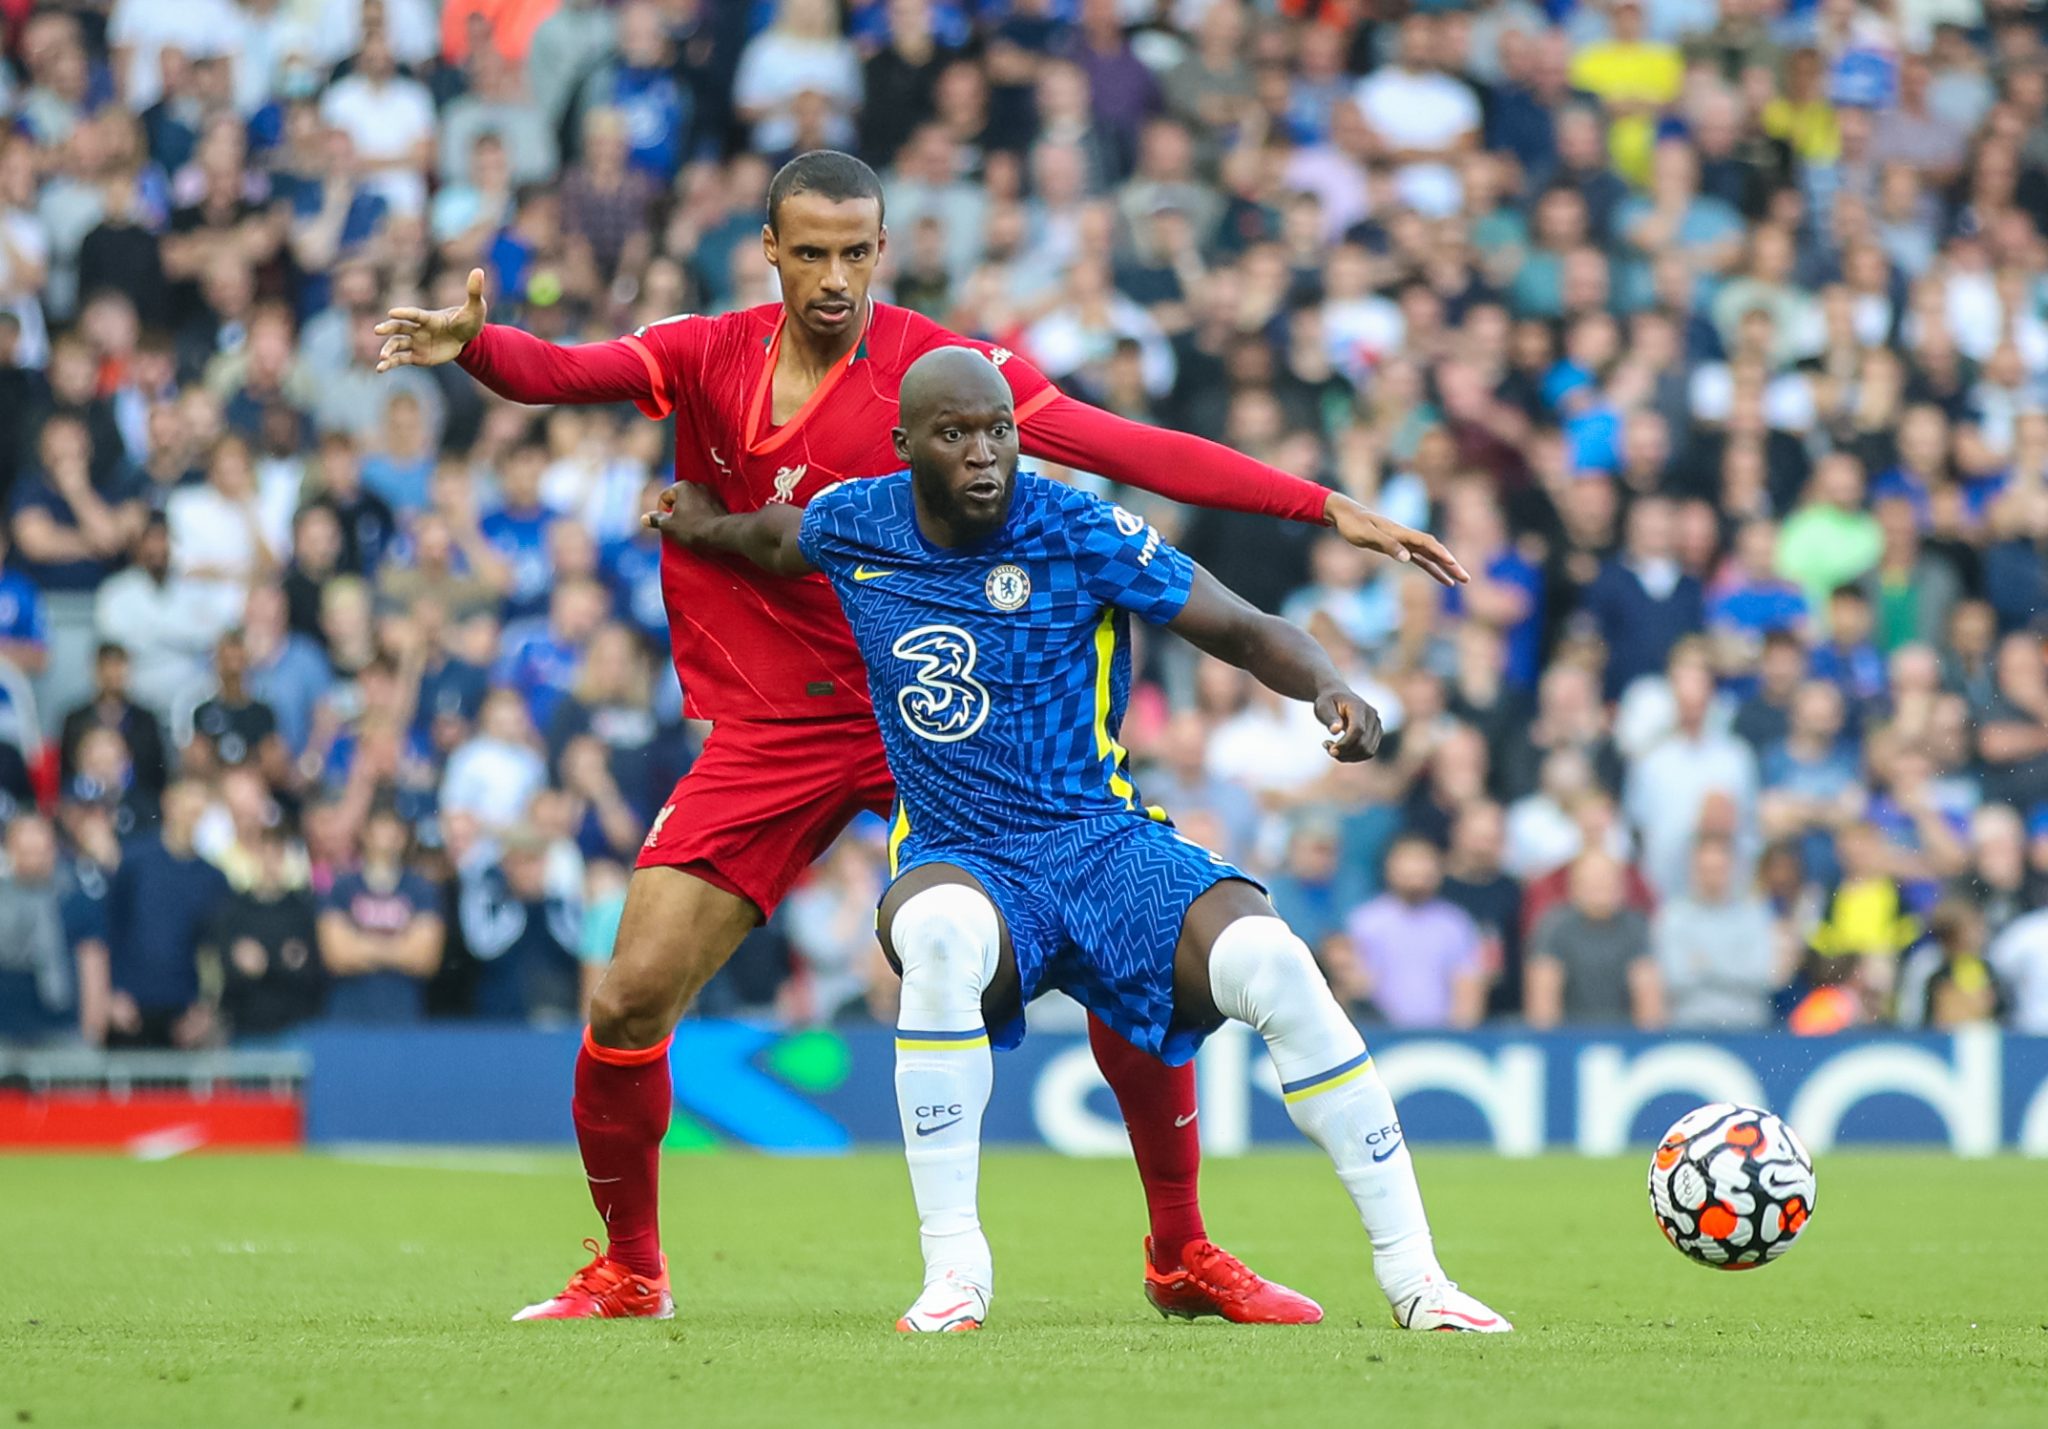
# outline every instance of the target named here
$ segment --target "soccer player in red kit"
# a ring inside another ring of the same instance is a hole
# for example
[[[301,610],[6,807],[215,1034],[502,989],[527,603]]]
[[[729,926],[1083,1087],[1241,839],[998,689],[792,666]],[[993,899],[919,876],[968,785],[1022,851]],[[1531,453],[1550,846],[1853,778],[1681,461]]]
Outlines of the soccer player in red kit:
[[[912,312],[870,301],[868,290],[885,242],[881,182],[859,159],[822,150],[792,159],[771,183],[762,250],[779,277],[782,303],[718,316],[670,318],[613,341],[563,348],[486,320],[479,271],[461,308],[392,310],[378,369],[455,361],[492,391],[521,403],[633,403],[651,419],[676,415],[676,478],[707,486],[734,512],[808,500],[839,480],[884,475],[900,467],[891,447],[900,374],[933,347],[974,345],[999,367],[1013,391],[1022,450],[1185,502],[1333,526],[1353,543],[1417,565],[1447,584],[1465,574],[1434,539],[1378,518],[1354,501],[1192,436],[1135,425],[1065,396],[1026,362],[1003,349],[969,341]],[[671,1119],[668,1043],[686,1005],[859,811],[888,812],[895,799],[857,650],[829,583],[775,578],[742,561],[664,546],[663,591],[687,713],[713,723],[702,753],[653,821],[631,883],[611,962],[594,997],[575,1076],[573,1115],[593,1199],[606,1224],[609,1244],[558,1293],[515,1318],[666,1317],[674,1312],[657,1224],[659,1147]],[[1312,1323],[1322,1315],[1313,1301],[1259,1277],[1207,1239],[1197,1199],[1199,1148],[1193,1068],[1170,1069],[1091,1021],[1090,1044],[1128,1125],[1150,1215],[1144,1291],[1161,1312],[1253,1323]]]

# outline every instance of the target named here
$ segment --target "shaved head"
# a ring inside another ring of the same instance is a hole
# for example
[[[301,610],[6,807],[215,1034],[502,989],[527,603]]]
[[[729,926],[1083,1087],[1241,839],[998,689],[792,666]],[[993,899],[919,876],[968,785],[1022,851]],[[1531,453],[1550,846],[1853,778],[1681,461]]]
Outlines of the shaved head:
[[[927,353],[910,366],[900,381],[898,425],[892,435],[897,454],[911,469],[921,528],[937,545],[952,546],[983,537],[1000,526],[1008,513],[1019,449],[1012,392],[996,365],[976,348],[947,346]]]
[[[899,387],[899,422],[906,429],[916,430],[933,412],[952,407],[975,407],[998,404],[1008,407],[1012,402],[1010,390],[997,367],[977,349],[956,346],[938,348],[922,356],[905,372]]]

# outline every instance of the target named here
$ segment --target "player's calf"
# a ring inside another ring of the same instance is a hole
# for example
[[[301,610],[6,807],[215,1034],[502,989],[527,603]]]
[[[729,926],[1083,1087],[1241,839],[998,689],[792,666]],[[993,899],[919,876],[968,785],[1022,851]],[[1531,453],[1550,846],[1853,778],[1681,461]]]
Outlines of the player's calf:
[[[932,1299],[936,1286],[971,1287],[974,1294],[939,1295],[949,1303],[971,1297],[973,1328],[981,1323],[992,1287],[992,1259],[978,1216],[978,1178],[981,1124],[992,1086],[992,1059],[982,1009],[983,995],[998,966],[1001,925],[994,906],[980,889],[967,883],[941,882],[912,895],[893,910],[886,929],[903,974],[897,1031],[895,1083],[908,1166],[919,1217],[927,1292],[898,1325],[907,1329],[958,1328]]]
[[[1372,1242],[1374,1272],[1399,1324],[1408,1329],[1508,1330],[1506,1321],[1456,1289],[1438,1265],[1424,1208],[1395,1108],[1358,1031],[1339,1006],[1306,945],[1276,916],[1238,918],[1215,936],[1207,957],[1211,997],[1218,1012],[1252,1026],[1264,1039],[1279,1075],[1288,1112],[1299,1129],[1326,1151],[1359,1212]]]

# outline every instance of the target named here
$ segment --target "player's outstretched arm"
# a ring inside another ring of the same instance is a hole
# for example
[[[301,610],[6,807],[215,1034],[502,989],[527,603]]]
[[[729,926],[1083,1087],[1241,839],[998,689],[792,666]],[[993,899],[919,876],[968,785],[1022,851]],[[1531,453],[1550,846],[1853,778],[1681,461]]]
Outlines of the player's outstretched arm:
[[[488,309],[483,296],[484,272],[478,267],[468,274],[465,302],[457,307],[429,310],[412,307],[393,307],[374,332],[384,338],[376,371],[383,373],[400,366],[438,366],[454,360],[484,330]]]
[[[1455,557],[1433,537],[1377,515],[1351,497],[1287,474],[1212,441],[1134,422],[1061,394],[1036,409],[1020,424],[1020,444],[1025,453],[1074,466],[1188,505],[1266,515],[1332,527],[1352,545],[1416,566],[1447,587],[1470,579]]]
[[[816,569],[798,548],[804,511],[786,504],[771,505],[751,513],[730,514],[714,494],[696,483],[678,482],[661,493],[658,510],[643,515],[643,523],[684,549],[735,554],[776,575],[799,576]]]
[[[384,338],[376,370],[381,373],[403,366],[436,366],[454,361],[497,395],[525,404],[582,404],[633,401],[653,416],[667,415],[667,394],[656,390],[657,374],[649,349],[634,338],[560,347],[510,326],[488,324],[482,269],[470,270],[465,301],[459,306],[434,310],[405,307],[393,308],[374,331]]]
[[[1197,565],[1187,603],[1167,626],[1199,649],[1248,672],[1279,695],[1312,704],[1320,721],[1332,733],[1325,750],[1342,763],[1372,759],[1382,739],[1379,713],[1351,689],[1321,646],[1302,629],[1287,621],[1258,611]]]

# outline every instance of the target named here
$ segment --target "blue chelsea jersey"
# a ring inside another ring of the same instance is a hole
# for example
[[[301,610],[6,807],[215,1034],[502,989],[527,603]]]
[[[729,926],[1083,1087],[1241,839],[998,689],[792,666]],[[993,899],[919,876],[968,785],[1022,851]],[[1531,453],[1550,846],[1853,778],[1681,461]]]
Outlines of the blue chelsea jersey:
[[[942,548],[925,539],[916,522],[909,472],[828,488],[809,503],[799,537],[800,551],[832,582],[862,655],[900,805],[894,844],[913,832],[920,849],[969,846],[1063,822],[1141,807],[1117,739],[1131,684],[1129,615],[1162,625],[1180,612],[1188,599],[1195,565],[1143,520],[1120,507],[1034,474],[1018,473],[1008,518],[998,532],[965,547]]]

